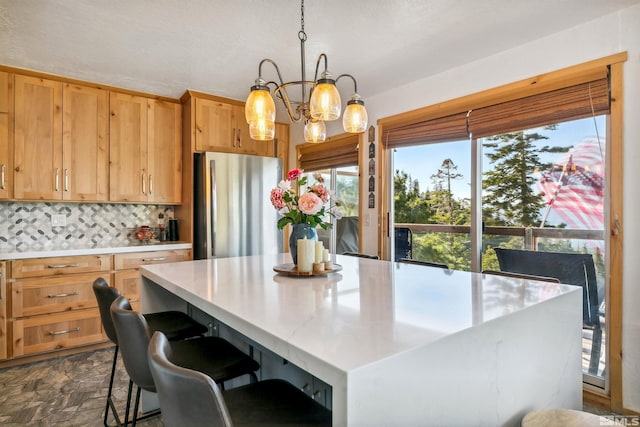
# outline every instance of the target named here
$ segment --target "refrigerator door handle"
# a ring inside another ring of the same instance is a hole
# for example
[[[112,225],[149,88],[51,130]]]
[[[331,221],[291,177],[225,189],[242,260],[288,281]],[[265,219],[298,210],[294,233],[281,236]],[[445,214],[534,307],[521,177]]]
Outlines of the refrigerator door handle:
[[[209,239],[207,251],[210,257],[216,256],[215,250],[216,246],[215,244],[216,236],[216,222],[217,214],[216,189],[215,160],[211,160],[209,165],[210,169],[210,188],[207,192],[209,199],[209,208],[211,212],[207,219],[209,231]]]

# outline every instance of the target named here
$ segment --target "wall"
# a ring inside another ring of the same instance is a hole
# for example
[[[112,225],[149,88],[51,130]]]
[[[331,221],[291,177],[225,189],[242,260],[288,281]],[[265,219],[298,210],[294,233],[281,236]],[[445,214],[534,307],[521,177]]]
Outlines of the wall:
[[[131,229],[142,225],[157,226],[158,213],[163,212],[166,219],[173,214],[173,207],[149,205],[103,204],[43,203],[17,202],[2,202],[0,206],[0,250],[64,249],[69,248],[105,246],[119,246],[129,244]],[[65,215],[67,226],[51,226],[51,215]]]
[[[378,119],[466,95],[624,51],[628,52],[628,60],[624,65],[624,174],[624,221],[622,227],[626,249],[623,259],[623,402],[626,409],[640,411],[640,324],[640,311],[637,307],[640,297],[640,264],[636,261],[634,242],[640,241],[640,224],[635,219],[640,208],[640,186],[635,185],[640,179],[640,169],[633,166],[640,160],[640,128],[637,123],[640,116],[640,14],[640,4],[535,41],[398,88],[390,88],[387,92],[365,100],[371,124],[375,124]],[[377,211],[365,209],[365,215],[370,215],[370,225],[366,227],[363,235],[364,253],[377,253]],[[342,131],[337,127],[329,126],[327,134],[335,134]],[[302,129],[292,129],[292,135],[302,134]],[[361,150],[362,161],[366,160],[366,150]],[[367,193],[363,192],[360,199],[366,201]],[[385,81],[384,76],[380,76],[380,82]],[[376,143],[381,139],[377,134]]]

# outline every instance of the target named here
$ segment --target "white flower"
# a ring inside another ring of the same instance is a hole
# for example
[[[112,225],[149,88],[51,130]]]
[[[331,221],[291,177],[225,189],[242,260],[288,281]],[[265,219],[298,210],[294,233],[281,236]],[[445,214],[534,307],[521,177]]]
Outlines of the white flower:
[[[288,180],[281,180],[278,185],[278,189],[279,188],[284,191],[287,192],[290,190],[291,190],[291,182]]]
[[[334,216],[336,220],[338,220],[342,218],[342,215],[339,209],[339,207],[334,205],[330,209],[331,212]]]

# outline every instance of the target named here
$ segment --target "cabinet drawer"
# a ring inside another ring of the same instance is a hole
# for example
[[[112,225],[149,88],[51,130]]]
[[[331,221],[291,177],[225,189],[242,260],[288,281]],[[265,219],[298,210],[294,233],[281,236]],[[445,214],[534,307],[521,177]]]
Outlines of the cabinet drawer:
[[[174,262],[191,260],[191,252],[188,248],[184,250],[156,251],[132,253],[118,254],[114,255],[114,267],[116,270],[131,269],[136,268],[142,265]]]
[[[80,309],[97,307],[97,302],[91,284],[99,277],[104,276],[108,282],[108,276],[94,273],[87,274],[79,274],[40,278],[19,279],[12,283],[11,317],[18,317],[75,310]]]
[[[85,255],[81,256],[56,257],[16,260],[12,261],[12,278],[22,278],[52,276],[73,273],[82,273],[102,271],[109,271],[111,268],[111,255]]]
[[[89,309],[57,314],[37,316],[12,321],[13,339],[12,343],[13,357],[62,349],[105,341],[105,337],[102,332],[101,320],[98,309]]]

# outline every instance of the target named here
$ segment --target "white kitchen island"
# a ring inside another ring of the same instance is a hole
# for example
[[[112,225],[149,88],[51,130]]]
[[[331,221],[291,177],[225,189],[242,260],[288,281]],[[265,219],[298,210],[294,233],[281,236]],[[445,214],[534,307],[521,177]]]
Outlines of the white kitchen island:
[[[331,386],[333,426],[517,426],[526,413],[534,409],[554,407],[582,409],[581,337],[582,327],[582,291],[577,287],[337,255],[336,261],[344,269],[338,273],[307,278],[283,276],[273,272],[273,266],[292,262],[288,254],[215,259],[143,266],[143,311],[194,306],[268,350],[298,366]]]

